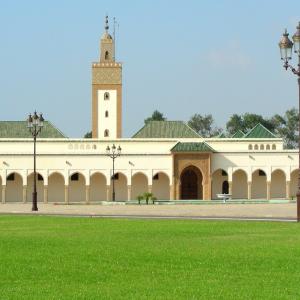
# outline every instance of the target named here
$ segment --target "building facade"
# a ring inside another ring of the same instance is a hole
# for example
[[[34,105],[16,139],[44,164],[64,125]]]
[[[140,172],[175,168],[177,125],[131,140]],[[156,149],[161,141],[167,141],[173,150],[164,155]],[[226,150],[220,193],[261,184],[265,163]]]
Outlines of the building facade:
[[[233,199],[288,199],[295,197],[297,190],[298,150],[283,150],[283,140],[275,135],[259,124],[247,133],[237,132],[232,138],[202,138],[182,121],[150,121],[131,138],[122,138],[122,64],[115,61],[114,38],[109,34],[108,22],[106,18],[105,32],[100,41],[100,60],[92,64],[92,139],[69,139],[47,121],[37,144],[38,201],[48,203],[97,203],[101,201],[111,201],[112,189],[112,161],[106,154],[106,147],[114,144],[122,147],[122,155],[116,159],[115,172],[115,182],[116,200],[123,201],[131,200],[145,192],[152,192],[156,198],[163,200],[194,199],[217,199],[217,194],[230,193]],[[31,202],[33,182],[33,150],[32,139],[27,131],[26,122],[0,122],[0,199],[1,203],[14,202]]]

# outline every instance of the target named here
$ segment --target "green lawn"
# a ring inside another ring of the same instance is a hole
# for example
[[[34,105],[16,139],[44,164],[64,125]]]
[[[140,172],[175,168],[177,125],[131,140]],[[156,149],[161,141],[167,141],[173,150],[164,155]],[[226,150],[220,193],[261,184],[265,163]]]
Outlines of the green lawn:
[[[300,225],[295,223],[208,221],[184,220],[136,220],[85,218],[11,216],[0,216],[0,299],[131,299],[300,299]]]

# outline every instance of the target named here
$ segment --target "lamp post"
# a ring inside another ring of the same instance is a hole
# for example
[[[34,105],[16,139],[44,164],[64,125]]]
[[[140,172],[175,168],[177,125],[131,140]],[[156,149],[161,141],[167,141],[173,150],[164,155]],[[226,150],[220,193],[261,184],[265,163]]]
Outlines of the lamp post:
[[[296,31],[292,38],[293,42],[288,38],[287,30],[286,29],[279,43],[281,58],[284,62],[283,66],[286,70],[289,69],[298,77],[298,95],[299,107],[298,118],[300,111],[300,21]],[[299,125],[298,123],[299,128],[298,139],[299,157],[298,168],[299,166],[298,173],[298,180],[297,203],[297,222],[300,222],[300,117],[299,119]],[[294,46],[294,52],[298,57],[298,64],[296,68],[289,64],[289,62],[292,58],[292,52]]]
[[[121,155],[121,150],[120,144],[117,149],[114,143],[111,148],[108,146],[107,145],[106,151],[106,155],[112,158],[113,164],[113,171],[112,180],[113,186],[112,197],[112,201],[115,201],[115,178],[114,167],[115,159]]]
[[[29,114],[28,119],[28,124],[27,126],[34,139],[34,181],[32,199],[32,211],[38,211],[37,202],[37,190],[36,183],[37,179],[36,172],[36,139],[38,135],[41,131],[43,126],[44,119],[41,113],[38,117],[36,110],[33,115]]]

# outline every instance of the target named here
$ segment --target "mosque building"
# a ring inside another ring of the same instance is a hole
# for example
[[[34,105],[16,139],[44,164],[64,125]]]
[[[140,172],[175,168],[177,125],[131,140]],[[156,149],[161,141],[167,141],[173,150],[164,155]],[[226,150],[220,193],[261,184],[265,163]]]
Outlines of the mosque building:
[[[296,196],[297,186],[298,150],[284,150],[283,139],[276,136],[259,123],[247,133],[238,132],[230,138],[203,138],[183,121],[150,121],[130,138],[122,138],[122,64],[115,59],[115,41],[109,33],[109,26],[106,18],[105,31],[100,42],[100,56],[97,62],[92,63],[92,139],[74,139],[68,138],[50,122],[46,121],[37,143],[38,201],[48,203],[95,203],[112,200],[112,180],[115,184],[116,201],[126,201],[134,199],[141,193],[150,192],[159,200],[207,200],[216,199],[218,194],[225,193],[232,195],[232,199],[290,199]],[[1,203],[16,202],[24,203],[31,202],[33,184],[33,146],[32,137],[27,128],[27,123],[20,121],[0,121],[0,199]],[[106,147],[113,144],[122,148],[121,154],[116,160],[113,178],[112,159],[106,155]]]

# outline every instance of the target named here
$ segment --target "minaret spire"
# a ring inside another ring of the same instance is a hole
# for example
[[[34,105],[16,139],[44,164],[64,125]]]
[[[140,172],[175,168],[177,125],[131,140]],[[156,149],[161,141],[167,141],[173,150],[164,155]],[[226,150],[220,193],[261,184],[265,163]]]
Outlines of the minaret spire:
[[[108,23],[108,15],[106,15],[105,20],[105,28],[104,26],[106,33],[108,33],[109,26]]]

